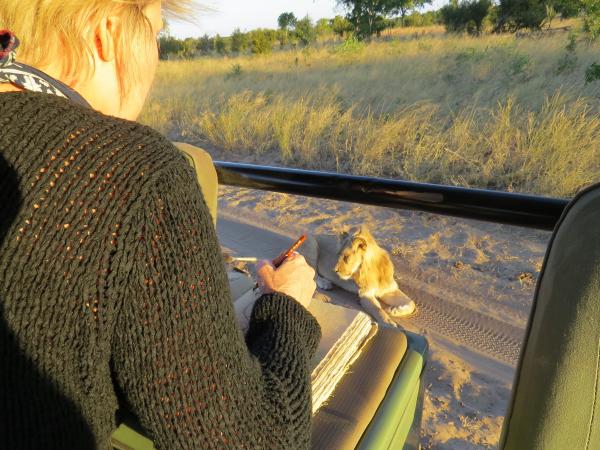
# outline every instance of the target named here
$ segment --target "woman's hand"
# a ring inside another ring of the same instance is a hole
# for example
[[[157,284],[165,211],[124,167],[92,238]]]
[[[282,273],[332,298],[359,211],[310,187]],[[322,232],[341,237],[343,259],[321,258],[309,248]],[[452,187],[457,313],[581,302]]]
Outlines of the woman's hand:
[[[298,253],[294,253],[284,261],[280,267],[275,269],[270,261],[263,260],[257,266],[258,283],[263,293],[270,293],[277,292],[285,294],[293,298],[305,307],[308,308],[310,302],[316,289],[316,285],[314,280],[315,272],[313,268],[308,265],[304,257]]]

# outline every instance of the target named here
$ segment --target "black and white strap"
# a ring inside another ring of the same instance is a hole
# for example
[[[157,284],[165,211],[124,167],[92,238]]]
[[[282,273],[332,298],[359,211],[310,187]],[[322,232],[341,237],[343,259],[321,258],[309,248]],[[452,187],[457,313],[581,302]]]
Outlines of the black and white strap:
[[[31,68],[26,67],[18,63],[14,62],[0,67],[0,83],[11,83],[28,91],[39,92],[55,95],[67,98],[67,96],[59,89],[44,78],[34,73],[32,73]]]
[[[0,30],[0,83],[11,83],[25,90],[49,94],[67,98],[81,105],[90,107],[89,103],[79,94],[67,85],[43,72],[35,68],[22,63],[16,62],[16,50],[19,45],[19,41],[14,34],[7,30]]]

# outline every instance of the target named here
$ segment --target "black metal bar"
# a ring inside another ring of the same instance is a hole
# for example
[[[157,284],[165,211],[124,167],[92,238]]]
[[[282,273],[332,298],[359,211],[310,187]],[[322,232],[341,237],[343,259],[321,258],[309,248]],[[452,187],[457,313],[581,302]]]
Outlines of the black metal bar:
[[[216,161],[215,164],[220,184],[366,204],[401,209],[419,210],[439,214],[547,230],[553,230],[569,200],[495,191],[447,186],[341,174]]]

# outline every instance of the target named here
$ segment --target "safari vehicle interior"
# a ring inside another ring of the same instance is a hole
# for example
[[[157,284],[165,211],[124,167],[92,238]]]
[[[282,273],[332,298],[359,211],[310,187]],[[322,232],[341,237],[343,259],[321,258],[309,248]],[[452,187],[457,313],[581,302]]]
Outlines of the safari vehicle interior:
[[[216,225],[217,185],[221,184],[311,196],[404,209],[413,209],[454,216],[549,230],[554,230],[539,277],[532,309],[514,381],[512,396],[504,422],[499,449],[600,449],[600,404],[598,400],[600,375],[600,219],[600,184],[588,188],[571,201],[507,193],[268,167],[212,161],[207,153],[200,149],[186,144],[176,144],[196,171],[201,188]],[[312,449],[418,449],[424,388],[423,375],[427,361],[427,343],[424,337],[399,328],[380,328],[365,344],[337,384],[325,404],[313,414]],[[144,436],[133,418],[123,422],[112,436],[112,445],[118,449],[153,449],[152,442]],[[234,299],[243,297],[253,285],[251,280],[233,276],[230,280]],[[313,311],[323,328],[336,321],[320,320],[319,311]]]

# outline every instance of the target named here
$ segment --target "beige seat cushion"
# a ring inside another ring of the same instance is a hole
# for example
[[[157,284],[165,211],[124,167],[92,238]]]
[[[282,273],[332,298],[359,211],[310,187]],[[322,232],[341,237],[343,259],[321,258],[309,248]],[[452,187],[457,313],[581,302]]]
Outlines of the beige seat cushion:
[[[337,450],[354,449],[360,440],[375,414],[384,397],[398,367],[407,349],[407,340],[405,334],[398,330],[383,328],[368,342],[363,350],[360,358],[353,364],[348,372],[337,386],[333,395],[313,418],[312,449],[333,449]]]
[[[195,170],[197,179],[204,197],[206,203],[216,227],[217,212],[218,177],[211,156],[204,150],[198,147],[186,143],[172,142],[184,155]]]

